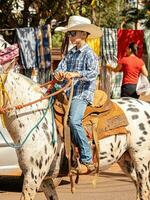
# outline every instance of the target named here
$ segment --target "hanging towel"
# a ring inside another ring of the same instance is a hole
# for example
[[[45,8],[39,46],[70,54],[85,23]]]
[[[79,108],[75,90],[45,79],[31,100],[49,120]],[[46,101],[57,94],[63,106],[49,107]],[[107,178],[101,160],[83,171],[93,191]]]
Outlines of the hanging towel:
[[[36,40],[36,47],[37,51],[38,63],[39,68],[43,68],[42,69],[46,68],[50,68],[51,64],[51,44],[52,46],[51,41],[51,32],[50,25],[46,25],[42,26],[35,28]]]
[[[101,62],[104,69],[106,64],[110,64],[112,67],[116,67],[117,65],[117,29],[105,28],[103,30],[102,44],[101,55]],[[112,98],[120,98],[121,92],[122,74],[120,73],[114,73],[110,74],[106,72],[106,69],[103,70],[102,78],[104,79],[103,81],[105,85],[104,87],[106,91],[107,89],[108,91],[108,95]]]
[[[117,62],[117,29],[105,28],[103,28],[102,44],[102,48],[101,53],[102,51],[102,58],[104,62],[105,60],[105,63],[111,63],[111,64],[116,66]]]
[[[28,69],[37,67],[36,56],[36,48],[35,35],[34,28],[28,27],[26,28],[17,28],[16,30],[17,36],[17,40],[19,45],[21,61],[24,69],[25,68]]]
[[[148,72],[150,69],[150,30],[148,29],[144,31],[144,35],[146,46],[148,58],[148,64],[147,62]]]
[[[138,57],[142,58],[143,48],[144,34],[144,30],[126,30],[118,29],[117,35],[118,37],[118,53],[117,58],[118,56],[118,61],[124,56],[125,56],[126,49],[129,44],[129,43],[134,42],[138,45],[139,48],[138,53]]]
[[[93,50],[97,55],[98,56],[100,56],[100,38],[88,38],[86,42],[87,42],[87,43]]]
[[[51,59],[51,51],[52,47],[51,36],[51,30],[50,25],[43,25],[45,26],[36,27],[35,29],[36,41],[36,45],[37,59],[39,70],[39,79],[40,83],[43,83],[49,80],[50,78]]]

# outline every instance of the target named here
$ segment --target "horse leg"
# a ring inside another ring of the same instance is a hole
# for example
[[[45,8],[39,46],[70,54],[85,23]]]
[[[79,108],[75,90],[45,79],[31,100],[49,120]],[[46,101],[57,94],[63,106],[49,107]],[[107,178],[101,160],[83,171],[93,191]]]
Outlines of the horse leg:
[[[135,169],[134,164],[128,152],[125,152],[122,156],[118,161],[119,162],[117,162],[124,173],[131,178],[137,189],[137,177]]]
[[[24,179],[23,183],[22,194],[20,200],[34,200],[35,196],[39,189],[42,181],[43,177],[42,177],[35,175],[35,174],[32,170],[31,172],[24,175]]]
[[[149,152],[139,152],[141,153],[136,153],[136,157],[134,154],[134,164],[136,172],[137,178],[137,200],[149,200],[150,180],[150,174],[149,169],[150,171],[150,165]]]
[[[149,200],[149,192],[150,186],[149,175],[150,177],[149,170],[149,164],[148,164],[150,161],[147,160],[147,164],[145,161],[145,158],[143,158],[143,162],[139,156],[139,160],[136,159],[136,162],[135,159],[133,163],[133,161],[127,151],[121,158],[118,162],[118,163],[121,168],[125,173],[127,175],[132,179],[136,187],[137,195],[136,200]]]
[[[52,179],[44,179],[41,185],[41,189],[42,189],[47,199],[48,200],[58,200],[58,196],[56,191],[54,183]]]
[[[134,184],[136,188],[136,200],[142,200],[140,199],[139,198],[139,194],[137,178],[136,172],[133,161],[132,160],[128,152],[125,152],[122,156],[118,161],[119,162],[117,162],[124,173],[129,177],[130,177]]]

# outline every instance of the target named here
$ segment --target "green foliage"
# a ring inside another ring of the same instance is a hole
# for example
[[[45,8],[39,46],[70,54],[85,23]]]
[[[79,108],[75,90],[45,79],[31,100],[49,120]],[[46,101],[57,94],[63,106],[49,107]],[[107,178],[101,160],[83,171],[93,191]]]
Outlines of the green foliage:
[[[18,0],[2,0],[0,4],[0,11],[1,9],[0,15],[1,19],[0,28],[7,28],[24,27],[28,26],[30,21],[30,26],[38,26],[38,25],[50,23],[52,19],[56,19],[59,23],[65,24],[71,15],[81,15],[89,18],[98,25],[106,27],[116,27],[120,21],[119,11],[117,9],[117,5],[123,0],[107,0],[103,1],[101,0],[97,0],[91,5],[92,0],[57,0],[53,1],[47,0],[23,0],[25,5],[22,11],[18,10],[16,13],[12,13],[13,8],[19,8]],[[29,8],[35,11],[36,12],[29,12]]]
[[[61,47],[64,36],[64,34],[60,32],[55,32],[52,36],[52,47],[58,48]]]
[[[143,10],[129,9],[125,9],[125,0],[94,0],[96,1],[88,0],[53,0],[55,1],[49,0],[22,0],[24,3],[24,10],[19,10],[19,6],[18,0],[0,0],[0,28],[8,28],[25,27],[29,25],[33,27],[40,25],[51,23],[51,19],[55,19],[57,22],[56,26],[63,26],[67,24],[68,18],[72,15],[81,15],[90,18],[92,22],[101,27],[119,28],[122,22],[124,15],[125,17],[126,27],[135,22],[139,19],[145,19],[145,23],[147,27],[150,27],[150,1],[148,0],[144,1],[146,2],[145,6]],[[54,42],[56,46],[60,43],[61,39],[56,34],[54,37]],[[12,11],[15,7],[18,11],[14,13]],[[29,9],[33,11],[31,13]],[[53,35],[53,30],[52,33]]]
[[[138,9],[138,7],[136,8],[128,8],[127,10],[127,8],[123,10],[122,15],[126,16],[125,17],[125,19],[126,25],[130,26],[133,22],[134,23],[136,24],[139,20],[143,20],[145,21],[144,23],[147,28],[150,28],[150,0],[146,0],[144,1],[144,5],[143,9]]]

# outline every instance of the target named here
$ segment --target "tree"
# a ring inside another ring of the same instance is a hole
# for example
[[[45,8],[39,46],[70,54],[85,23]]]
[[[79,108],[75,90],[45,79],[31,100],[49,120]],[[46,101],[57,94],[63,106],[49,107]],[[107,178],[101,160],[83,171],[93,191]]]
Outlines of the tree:
[[[145,27],[150,28],[150,0],[144,0],[142,1],[143,5],[144,5],[142,9],[140,8],[139,8],[138,4],[138,0],[137,1],[137,7],[128,7],[123,10],[122,14],[125,18],[125,21],[126,27],[131,27],[133,28],[132,24],[135,24],[135,29],[139,28],[137,27],[138,21],[139,23],[142,19],[144,22]]]

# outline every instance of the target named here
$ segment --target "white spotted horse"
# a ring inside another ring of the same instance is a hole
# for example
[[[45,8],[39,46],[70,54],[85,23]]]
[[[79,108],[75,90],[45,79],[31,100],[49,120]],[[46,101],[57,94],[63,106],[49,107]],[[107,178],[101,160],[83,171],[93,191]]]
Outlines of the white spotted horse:
[[[53,113],[50,105],[48,109],[49,102],[47,99],[20,109],[14,109],[4,113],[5,123],[6,127],[12,138],[15,144],[22,144],[20,147],[16,149],[20,166],[24,175],[24,179],[21,200],[34,200],[36,193],[41,185],[43,186],[43,190],[46,196],[46,198],[50,200],[58,198],[57,195],[53,196],[51,192],[53,192],[50,188],[50,184],[45,177],[50,174],[51,175],[56,174],[62,166],[62,162],[64,147],[63,141],[59,139],[53,118]],[[149,200],[150,182],[150,105],[146,102],[131,98],[126,98],[114,100],[123,110],[130,124],[126,127],[129,133],[130,134],[124,135],[120,134],[107,137],[99,141],[100,146],[99,153],[100,161],[99,172],[116,162],[118,162],[127,175],[129,175],[135,183],[137,194],[136,200]],[[8,100],[4,105],[13,107],[19,104],[26,104],[42,97],[44,93],[40,87],[31,80],[24,76],[13,72],[9,72],[4,85],[5,90],[9,95],[11,106]],[[126,161],[126,152],[130,155]]]

